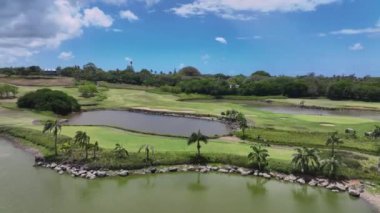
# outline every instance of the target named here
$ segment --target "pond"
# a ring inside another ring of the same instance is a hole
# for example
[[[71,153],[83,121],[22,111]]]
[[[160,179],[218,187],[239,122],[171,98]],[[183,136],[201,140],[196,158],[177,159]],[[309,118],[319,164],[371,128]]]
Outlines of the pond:
[[[151,114],[126,111],[104,110],[99,111],[93,111],[83,112],[75,115],[69,120],[69,124],[74,125],[101,125],[110,126],[141,132],[151,133],[164,135],[189,136],[194,132],[201,130],[203,134],[208,136],[225,135],[230,132],[229,128],[223,123],[216,120],[211,120],[183,117]]]
[[[120,178],[109,178],[92,180],[76,179],[66,175],[60,175],[50,170],[32,167],[33,157],[21,150],[14,148],[12,144],[0,138],[0,212],[8,213],[53,213],[82,212],[101,213],[105,212],[162,213],[173,212],[190,213],[229,213],[233,212],[246,213],[258,212],[277,213],[367,213],[374,212],[369,205],[360,199],[352,199],[345,193],[334,193],[324,189],[285,183],[253,177],[244,177],[235,175],[215,174],[182,173]]]

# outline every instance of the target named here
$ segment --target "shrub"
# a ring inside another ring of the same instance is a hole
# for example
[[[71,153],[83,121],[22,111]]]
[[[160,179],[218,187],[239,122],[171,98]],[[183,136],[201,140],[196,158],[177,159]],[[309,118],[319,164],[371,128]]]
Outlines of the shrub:
[[[0,84],[0,98],[14,98],[16,95],[18,91],[18,87],[8,84]]]
[[[92,83],[86,83],[84,84],[79,86],[78,89],[78,90],[81,94],[81,96],[87,98],[95,96],[96,93],[98,92],[97,89],[96,85]]]
[[[80,106],[75,98],[72,97],[61,91],[54,90],[48,89],[40,89],[33,92],[28,93],[18,99],[17,104],[19,108],[25,108],[34,109],[42,111],[51,111],[57,114],[64,115],[70,114],[71,112],[80,110]]]

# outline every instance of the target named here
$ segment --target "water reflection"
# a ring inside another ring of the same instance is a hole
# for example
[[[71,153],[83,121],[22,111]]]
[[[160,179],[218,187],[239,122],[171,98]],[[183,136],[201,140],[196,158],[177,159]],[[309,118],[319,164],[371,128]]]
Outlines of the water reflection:
[[[188,184],[188,187],[187,187],[190,191],[194,191],[197,192],[198,190],[198,192],[207,190],[207,186],[201,183],[201,174],[199,173],[197,173],[196,177],[197,177],[195,182]]]
[[[255,181],[249,182],[246,183],[247,188],[251,193],[254,196],[264,196],[267,192],[267,187],[265,185],[268,181],[268,180],[261,178],[256,178]]]

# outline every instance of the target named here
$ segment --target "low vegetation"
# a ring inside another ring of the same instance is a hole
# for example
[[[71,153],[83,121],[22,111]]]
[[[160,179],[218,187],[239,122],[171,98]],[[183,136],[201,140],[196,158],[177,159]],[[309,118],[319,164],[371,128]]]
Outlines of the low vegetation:
[[[61,91],[48,89],[39,89],[33,92],[30,92],[19,98],[16,105],[20,108],[26,108],[33,109],[41,111],[51,111],[57,114],[63,115],[67,115],[73,112],[80,110],[80,106],[75,98]]]
[[[18,87],[14,86],[15,85],[5,84],[1,84],[0,82],[0,99],[4,99],[15,98],[17,93],[18,93]]]

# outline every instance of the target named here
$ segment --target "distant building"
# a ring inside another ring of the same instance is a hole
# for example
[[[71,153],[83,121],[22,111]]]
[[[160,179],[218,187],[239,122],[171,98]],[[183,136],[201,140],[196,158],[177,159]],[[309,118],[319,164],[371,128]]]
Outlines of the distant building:
[[[42,71],[43,75],[55,76],[59,74],[58,73],[56,69],[43,69]]]

